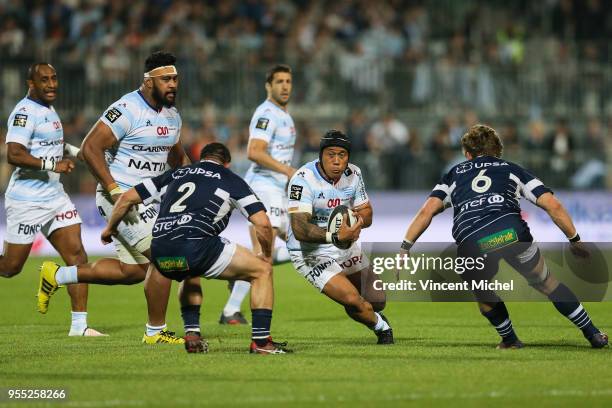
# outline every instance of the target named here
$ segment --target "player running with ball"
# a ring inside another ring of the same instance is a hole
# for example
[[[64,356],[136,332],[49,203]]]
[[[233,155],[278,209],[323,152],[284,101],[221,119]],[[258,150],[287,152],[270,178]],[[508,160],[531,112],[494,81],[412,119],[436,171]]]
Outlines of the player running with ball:
[[[370,268],[369,262],[357,242],[361,229],[371,226],[373,213],[359,168],[349,162],[351,142],[341,131],[329,130],[321,140],[319,159],[308,163],[300,168],[290,180],[288,190],[289,197],[288,212],[290,216],[290,226],[287,246],[295,269],[321,292],[344,307],[347,314],[353,319],[373,330],[378,339],[378,344],[390,344],[394,343],[392,330],[386,318],[380,312],[385,308],[386,300],[384,292],[374,290],[372,285],[374,276]],[[348,217],[344,215],[344,221],[336,233],[328,232],[326,228],[328,220],[334,209],[341,205],[349,207],[355,213],[356,221],[351,227],[347,224]]]
[[[499,261],[503,259],[526,278],[530,285],[549,298],[557,310],[579,328],[593,348],[602,348],[608,344],[608,336],[595,327],[586,311],[571,290],[553,276],[532,237],[528,225],[520,216],[520,198],[524,197],[544,210],[570,241],[570,249],[575,256],[588,257],[589,253],[580,242],[580,238],[571,218],[561,203],[543,183],[516,164],[501,159],[503,146],[500,138],[493,128],[482,125],[475,125],[462,137],[461,142],[466,161],[454,166],[435,187],[429,197],[408,228],[402,247],[402,253],[407,254],[413,244],[427,228],[434,216],[450,206],[454,208],[454,223],[452,232],[458,246],[458,257],[485,258],[485,268],[480,271],[474,269],[466,271],[460,275],[464,281],[469,282],[491,279],[498,271]],[[498,348],[502,349],[523,347],[514,330],[504,302],[493,291],[474,291],[481,312],[496,329],[501,338]]]

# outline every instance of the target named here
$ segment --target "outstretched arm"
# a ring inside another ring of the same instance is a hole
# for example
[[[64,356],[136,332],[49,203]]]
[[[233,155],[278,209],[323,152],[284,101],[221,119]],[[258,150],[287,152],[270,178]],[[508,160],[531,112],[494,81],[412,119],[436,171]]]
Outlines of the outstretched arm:
[[[433,217],[444,210],[444,206],[443,201],[435,197],[429,197],[414,218],[409,226],[404,238],[404,241],[408,242],[411,246],[416,241],[429,226]]]
[[[114,206],[107,225],[101,235],[102,243],[108,243],[112,242],[112,236],[116,234],[116,229],[118,225],[133,205],[139,204],[143,201],[135,188],[132,188],[119,196]]]
[[[551,193],[543,193],[536,201],[537,206],[545,210],[551,219],[566,236],[569,240],[572,238],[578,233],[569,214],[560,201]]]

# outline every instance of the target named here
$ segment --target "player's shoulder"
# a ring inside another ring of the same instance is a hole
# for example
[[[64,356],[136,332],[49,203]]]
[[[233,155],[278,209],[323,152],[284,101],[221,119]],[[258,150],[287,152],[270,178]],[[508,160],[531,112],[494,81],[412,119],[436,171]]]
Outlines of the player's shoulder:
[[[348,163],[347,169],[345,170],[344,174],[345,176],[350,178],[361,177],[361,172],[360,168],[356,165],[352,163]]]
[[[260,117],[262,116],[271,118],[275,118],[277,115],[277,108],[273,103],[266,99],[266,100],[257,107],[254,112],[253,116],[256,117]]]
[[[13,109],[11,116],[15,114],[30,115],[34,115],[40,113],[45,106],[27,97],[25,97],[18,102]]]
[[[317,174],[318,170],[317,171],[316,164],[317,160],[315,160],[305,164],[296,170],[296,171],[292,177],[291,181],[298,180],[302,180],[307,183],[311,184],[315,182],[317,178]]]

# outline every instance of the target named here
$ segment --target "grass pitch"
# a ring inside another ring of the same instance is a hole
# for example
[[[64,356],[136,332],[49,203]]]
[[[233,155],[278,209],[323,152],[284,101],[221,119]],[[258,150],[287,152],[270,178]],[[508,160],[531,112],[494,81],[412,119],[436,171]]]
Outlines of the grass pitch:
[[[37,268],[41,259],[30,259],[21,275],[0,284],[0,406],[100,407],[291,406],[331,405],[336,406],[520,406],[612,406],[612,382],[611,349],[592,350],[574,327],[546,303],[510,303],[509,307],[515,328],[528,347],[522,350],[494,350],[498,337],[472,303],[389,303],[386,313],[394,327],[396,342],[395,346],[376,346],[373,334],[344,315],[342,308],[320,295],[287,264],[275,269],[276,300],[272,330],[276,340],[288,340],[296,354],[282,356],[254,356],[247,353],[250,327],[225,327],[216,323],[228,293],[225,282],[209,281],[203,283],[205,301],[202,312],[202,327],[211,347],[208,354],[188,355],[181,346],[146,346],[140,343],[146,320],[146,311],[142,285],[109,287],[90,285],[89,324],[111,335],[106,338],[69,338],[69,300],[63,288],[53,297],[49,313],[43,316],[36,312]],[[7,388],[51,388],[68,390],[68,400],[63,402],[9,402],[6,397]],[[612,330],[612,302],[586,305],[594,321],[601,329]],[[173,295],[168,312],[169,328],[183,333],[177,299]]]

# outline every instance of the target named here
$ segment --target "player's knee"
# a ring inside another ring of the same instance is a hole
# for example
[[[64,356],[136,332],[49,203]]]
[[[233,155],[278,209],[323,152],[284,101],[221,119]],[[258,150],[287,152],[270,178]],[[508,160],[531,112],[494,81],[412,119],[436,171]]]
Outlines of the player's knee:
[[[272,278],[273,268],[272,270],[272,265],[266,262],[262,261],[261,260],[261,265],[258,269],[257,276],[259,279],[263,279],[267,280]]]
[[[344,305],[347,313],[360,313],[372,310],[372,305],[364,299],[358,294],[350,294],[345,296],[343,300]]]
[[[0,276],[7,278],[11,278],[15,276],[20,273],[23,267],[23,263],[5,258],[3,264],[0,268]]]

